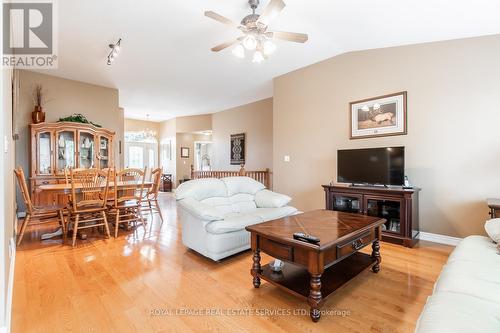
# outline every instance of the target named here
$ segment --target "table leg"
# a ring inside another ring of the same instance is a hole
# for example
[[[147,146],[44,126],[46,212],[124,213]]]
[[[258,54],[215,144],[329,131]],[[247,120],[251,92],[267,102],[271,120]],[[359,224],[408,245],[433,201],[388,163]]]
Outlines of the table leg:
[[[259,249],[255,249],[253,256],[253,263],[251,271],[251,273],[253,277],[253,284],[255,288],[259,288],[259,287],[261,283],[260,278],[258,275],[261,271],[261,267],[260,262],[261,258],[260,255],[260,251]]]
[[[319,304],[322,300],[321,285],[321,274],[311,274],[310,283],[310,294],[309,292],[308,302],[310,306],[310,316],[313,322],[318,322],[320,318],[321,314],[319,308]]]
[[[372,244],[372,258],[376,259],[376,261],[374,265],[372,266],[372,270],[374,273],[378,273],[380,270],[381,257],[380,252],[380,242],[377,238]]]

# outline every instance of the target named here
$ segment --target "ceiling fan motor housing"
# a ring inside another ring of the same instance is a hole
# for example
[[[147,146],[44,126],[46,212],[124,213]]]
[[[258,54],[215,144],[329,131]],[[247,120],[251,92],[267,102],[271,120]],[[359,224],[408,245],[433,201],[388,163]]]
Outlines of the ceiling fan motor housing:
[[[259,4],[259,0],[249,0],[248,2],[250,6],[253,9],[251,10],[255,10],[258,6]]]

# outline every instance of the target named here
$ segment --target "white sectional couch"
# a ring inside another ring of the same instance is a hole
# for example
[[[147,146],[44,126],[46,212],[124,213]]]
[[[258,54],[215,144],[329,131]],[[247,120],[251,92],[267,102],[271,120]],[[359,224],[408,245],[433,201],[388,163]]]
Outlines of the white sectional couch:
[[[451,254],[435,285],[433,295],[429,297],[417,324],[415,333],[500,333],[500,255],[493,241],[489,237],[475,236],[469,236],[462,241]]]
[[[264,185],[248,177],[230,177],[220,179],[211,178],[188,181],[179,186],[176,191],[176,197],[179,209],[179,215],[182,226],[182,240],[184,245],[213,260],[218,260],[250,248],[250,234],[245,230],[246,226],[271,220],[295,214],[298,210],[288,205],[292,198],[267,190]]]

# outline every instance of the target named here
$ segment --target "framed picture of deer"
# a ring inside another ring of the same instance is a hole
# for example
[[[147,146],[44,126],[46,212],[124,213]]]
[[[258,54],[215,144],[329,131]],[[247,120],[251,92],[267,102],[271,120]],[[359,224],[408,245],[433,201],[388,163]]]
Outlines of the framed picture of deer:
[[[357,139],[386,136],[401,135],[407,134],[407,91],[356,101],[350,103],[350,139]]]

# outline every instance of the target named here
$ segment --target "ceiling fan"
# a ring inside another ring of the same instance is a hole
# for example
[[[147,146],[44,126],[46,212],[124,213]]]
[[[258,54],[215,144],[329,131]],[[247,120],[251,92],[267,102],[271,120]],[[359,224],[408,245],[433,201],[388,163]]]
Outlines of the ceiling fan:
[[[214,52],[218,52],[231,46],[236,44],[232,51],[234,55],[240,58],[245,58],[245,49],[254,52],[252,61],[259,63],[274,52],[277,46],[270,40],[277,39],[300,43],[305,43],[308,39],[308,34],[276,31],[268,31],[269,24],[276,18],[286,5],[282,0],[271,0],[261,14],[256,14],[256,10],[259,5],[259,0],[248,0],[252,13],[244,17],[239,24],[230,19],[223,16],[212,11],[206,11],[205,16],[231,27],[239,29],[243,35],[234,40],[229,41],[216,46],[211,49]]]

